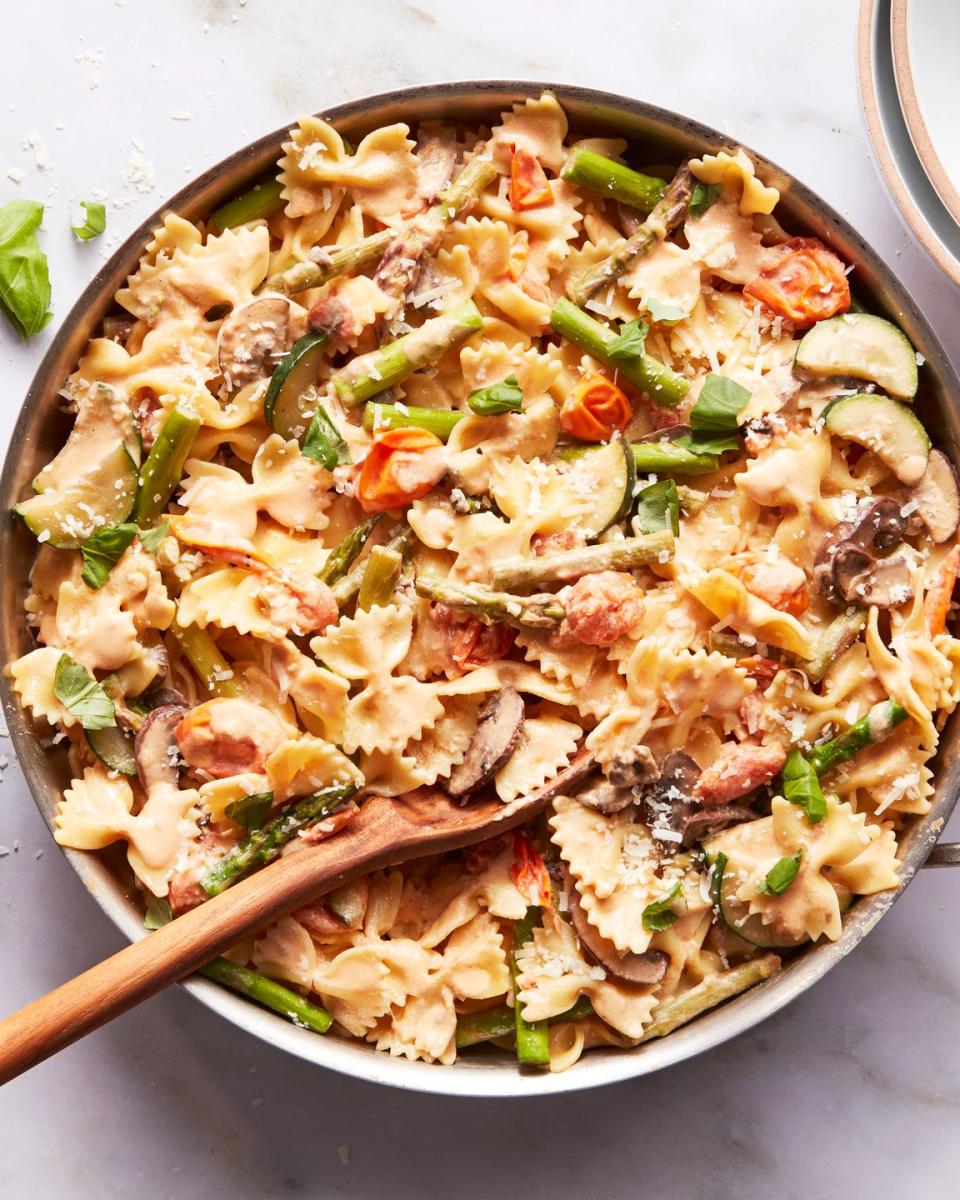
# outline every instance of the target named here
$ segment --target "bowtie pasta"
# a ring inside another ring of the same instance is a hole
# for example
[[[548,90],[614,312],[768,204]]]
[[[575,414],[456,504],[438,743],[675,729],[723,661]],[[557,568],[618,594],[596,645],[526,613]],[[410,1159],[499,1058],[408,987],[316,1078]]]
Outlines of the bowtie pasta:
[[[23,706],[68,742],[72,778],[55,819],[59,843],[88,851],[123,842],[152,927],[199,903],[277,857],[338,836],[372,794],[388,798],[436,788],[463,803],[539,796],[544,815],[494,840],[357,879],[276,922],[205,969],[211,976],[315,1030],[363,1040],[390,1054],[445,1064],[483,1042],[515,1050],[519,1063],[561,1070],[592,1046],[632,1047],[685,1022],[779,969],[782,956],[819,939],[837,939],[852,900],[898,886],[898,835],[929,808],[939,728],[960,697],[960,643],[947,628],[959,560],[957,478],[912,409],[922,361],[900,330],[852,300],[845,263],[818,239],[788,234],[773,216],[779,196],[740,147],[643,172],[644,153],[615,138],[580,139],[549,94],[519,102],[491,128],[391,124],[349,146],[327,122],[305,117],[284,145],[276,174],[195,224],[168,214],[63,389],[76,417],[72,435],[16,510],[39,542],[25,608],[38,645],[7,668]]]

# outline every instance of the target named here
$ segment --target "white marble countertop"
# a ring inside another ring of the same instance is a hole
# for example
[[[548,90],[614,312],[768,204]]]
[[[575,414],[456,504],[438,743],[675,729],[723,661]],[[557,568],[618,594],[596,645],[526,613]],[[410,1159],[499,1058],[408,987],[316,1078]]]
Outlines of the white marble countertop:
[[[960,876],[944,871],[924,873],[866,942],[819,985],[770,1022],[697,1060],[635,1083],[549,1101],[452,1101],[374,1088],[292,1060],[225,1024],[175,989],[4,1088],[0,1098],[0,1193],[10,1200],[131,1194],[152,1198],[284,1197],[628,1197],[808,1200],[944,1200],[957,1194],[956,1122],[960,1114]],[[606,0],[456,5],[447,0],[356,0],[342,4],[287,0],[35,0],[4,7],[4,83],[0,108],[0,202],[20,196],[44,199],[56,318],[63,317],[106,253],[167,195],[234,148],[296,117],[371,92],[441,79],[514,77],[580,83],[638,96],[716,125],[784,165],[847,215],[897,270],[960,365],[960,299],[901,226],[872,166],[858,107],[854,52],[856,6],[853,1],[672,0],[661,6]],[[76,880],[37,814],[14,763],[0,775],[0,845],[19,848],[0,861],[0,1013],[10,1011],[118,948],[122,940]],[[53,326],[25,347],[0,326],[0,439],[3,445]],[[67,230],[75,203],[97,189],[114,197],[106,237],[81,247]],[[137,153],[152,163],[156,188],[142,191],[130,180]]]

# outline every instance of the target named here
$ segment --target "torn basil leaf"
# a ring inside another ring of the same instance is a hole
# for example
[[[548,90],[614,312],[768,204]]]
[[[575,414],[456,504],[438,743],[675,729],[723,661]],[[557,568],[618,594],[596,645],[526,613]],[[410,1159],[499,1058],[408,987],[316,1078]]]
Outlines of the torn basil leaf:
[[[78,239],[85,241],[95,238],[104,232],[106,225],[106,212],[105,207],[102,203],[90,201],[80,201],[81,205],[85,211],[86,217],[82,225],[72,225],[71,228]]]
[[[139,531],[139,540],[144,550],[155,555],[160,544],[169,534],[170,521],[165,517],[159,524],[149,529]]]
[[[482,416],[500,415],[511,412],[520,412],[524,394],[520,387],[515,373],[510,373],[500,383],[472,391],[468,398],[468,405],[473,412]]]
[[[249,832],[253,832],[261,828],[268,819],[273,803],[274,797],[272,791],[248,795],[227,805],[225,809],[226,815]]]
[[[97,590],[107,582],[110,572],[128,548],[139,530],[134,523],[123,523],[116,525],[102,528],[81,543],[80,547],[83,563],[82,580],[93,590]]]
[[[682,320],[690,315],[686,310],[675,304],[664,303],[652,297],[646,301],[646,308],[653,322],[661,322],[670,323]]]
[[[145,912],[143,923],[146,929],[153,931],[169,923],[173,919],[171,907],[169,901],[165,898],[152,897]]]
[[[827,812],[827,802],[812,764],[796,749],[791,752],[785,763],[782,774],[784,796],[790,802],[802,808],[809,824],[815,824],[824,819]]]
[[[92,731],[116,726],[114,705],[103,688],[82,665],[77,663],[68,654],[62,654],[56,669],[53,688],[55,696],[80,723],[84,729]]]
[[[645,340],[650,328],[642,319],[637,318],[620,326],[618,334],[614,341],[609,344],[607,351],[608,357],[615,360],[627,361],[644,358],[645,352]]]
[[[678,918],[679,914],[673,911],[673,904],[681,893],[681,883],[679,879],[670,890],[656,900],[647,905],[642,912],[642,922],[644,929],[650,932],[658,932],[669,928]]]
[[[638,533],[650,533],[669,528],[676,536],[679,532],[679,498],[675,481],[670,478],[645,487],[637,493],[636,515],[633,523]]]
[[[15,200],[0,207],[0,307],[23,340],[40,331],[53,316],[50,310],[51,290],[47,259],[35,236],[44,214],[44,206],[37,201]]]
[[[352,462],[346,443],[322,404],[318,404],[307,431],[302,448],[302,453],[305,457],[317,462],[328,470],[332,470],[340,464]]]
[[[693,187],[688,207],[688,211],[691,217],[698,219],[714,204],[719,197],[723,189],[723,183],[707,184],[697,180]]]
[[[773,896],[780,896],[789,888],[796,878],[799,870],[802,855],[802,851],[794,855],[781,858],[766,874],[764,880],[759,884],[757,889],[760,893]]]
[[[695,434],[704,433],[731,433],[738,428],[738,417],[751,398],[750,392],[734,380],[710,373],[706,378],[690,415],[690,425]]]

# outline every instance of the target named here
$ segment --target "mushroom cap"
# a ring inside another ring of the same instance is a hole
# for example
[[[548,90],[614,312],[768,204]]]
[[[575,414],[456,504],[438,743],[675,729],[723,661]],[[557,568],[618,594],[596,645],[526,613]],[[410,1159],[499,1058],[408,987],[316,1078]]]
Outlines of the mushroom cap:
[[[166,704],[153,709],[144,719],[136,733],[134,748],[137,771],[142,785],[147,792],[160,783],[176,785],[179,778],[179,754],[175,733],[178,725],[187,711],[187,706],[180,704]]]
[[[508,685],[492,696],[481,709],[477,728],[461,763],[452,772],[444,789],[454,798],[468,795],[489,781],[511,756],[519,743],[524,723],[524,707],[520,694]]]
[[[910,492],[910,498],[916,506],[916,512],[934,543],[941,543],[952,537],[960,523],[960,490],[955,469],[949,459],[940,450],[934,449],[930,454],[924,475]]]
[[[218,336],[218,361],[220,370],[230,391],[235,391],[271,373],[289,347],[291,339],[291,305],[289,300],[282,297],[267,296],[253,301],[235,310],[223,320]]]

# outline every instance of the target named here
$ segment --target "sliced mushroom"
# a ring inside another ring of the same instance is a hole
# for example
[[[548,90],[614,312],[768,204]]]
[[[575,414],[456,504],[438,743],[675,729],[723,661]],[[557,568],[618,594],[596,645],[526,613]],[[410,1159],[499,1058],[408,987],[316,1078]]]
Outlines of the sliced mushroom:
[[[702,809],[686,818],[682,829],[683,845],[689,847],[701,841],[706,834],[716,832],[731,825],[753,820],[758,816],[752,809],[739,805],[722,805]]]
[[[941,451],[934,449],[930,453],[925,474],[909,494],[917,517],[935,543],[941,543],[949,539],[956,531],[960,522],[960,490],[955,470],[949,459]]]
[[[616,753],[611,761],[602,768],[607,779],[615,788],[645,787],[656,782],[661,774],[650,748],[639,744],[632,751]]]
[[[477,729],[467,749],[463,762],[454,769],[446,785],[447,794],[455,798],[465,796],[487,783],[513,753],[519,743],[524,723],[524,706],[519,693],[508,685],[489,699],[480,711]]]
[[[608,780],[599,780],[577,794],[576,799],[606,816],[621,811],[635,801],[635,796],[630,787],[624,787],[616,786]]]
[[[833,576],[836,588],[845,601],[866,607],[873,606],[884,608],[896,607],[913,598],[913,591],[910,567],[906,559],[900,555],[875,560],[869,553],[852,548],[841,548],[836,557]]]
[[[673,855],[681,845],[685,821],[700,808],[694,797],[694,790],[701,773],[699,765],[692,758],[681,751],[671,751],[663,761],[659,778],[642,796],[642,814],[661,853],[665,855]]]
[[[651,985],[660,982],[666,973],[669,963],[669,956],[661,951],[648,951],[643,954],[628,953],[620,954],[609,940],[603,938],[587,919],[582,910],[576,886],[571,882],[568,892],[569,913],[572,924],[586,957],[603,968],[613,978],[626,983]]]
[[[179,778],[179,755],[175,732],[187,710],[184,705],[170,704],[153,709],[143,720],[137,732],[134,747],[137,770],[141,783],[147,792],[160,783],[176,785]]]
[[[887,553],[903,541],[907,532],[906,521],[897,502],[887,497],[878,497],[860,508],[853,519],[841,523],[823,538],[815,560],[813,573],[818,589],[824,597],[834,603],[839,603],[847,598],[836,577],[838,562],[848,562],[842,573],[849,576],[857,557],[851,552],[858,551],[872,559],[872,552]],[[861,571],[869,566],[865,559],[861,559]]]
[[[289,300],[279,297],[263,297],[237,309],[224,320],[218,335],[218,358],[220,371],[232,392],[270,374],[286,353],[291,343],[291,308]]]
[[[181,692],[171,687],[163,686],[159,687],[152,687],[136,699],[151,710],[170,705],[177,705],[185,710],[188,706],[186,699]]]

